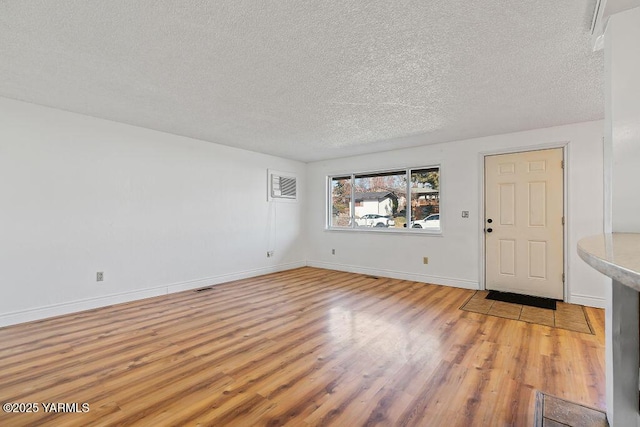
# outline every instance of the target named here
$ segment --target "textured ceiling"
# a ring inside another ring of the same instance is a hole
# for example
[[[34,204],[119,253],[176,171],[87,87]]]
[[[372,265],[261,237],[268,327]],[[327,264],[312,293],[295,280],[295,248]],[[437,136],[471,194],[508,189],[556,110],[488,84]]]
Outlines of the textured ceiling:
[[[589,29],[595,1],[559,0],[516,1],[492,0],[319,1],[171,0],[5,0],[0,3],[0,96],[11,98],[223,144],[304,161],[310,161],[598,119],[603,117],[603,53],[592,51]]]

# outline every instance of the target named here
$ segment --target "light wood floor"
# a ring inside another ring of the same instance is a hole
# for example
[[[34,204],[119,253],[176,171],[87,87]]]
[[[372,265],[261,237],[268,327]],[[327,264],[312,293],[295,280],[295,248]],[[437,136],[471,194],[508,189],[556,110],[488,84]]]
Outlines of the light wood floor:
[[[311,268],[303,268],[215,286],[209,291],[179,293],[0,329],[0,402],[40,403],[39,413],[19,414],[0,412],[0,426],[41,425],[232,425],[237,426],[270,425],[303,425],[532,426],[536,390],[592,407],[604,408],[604,313],[598,309],[587,309],[595,336],[458,310],[474,291]],[[45,413],[42,402],[89,403],[87,413]]]

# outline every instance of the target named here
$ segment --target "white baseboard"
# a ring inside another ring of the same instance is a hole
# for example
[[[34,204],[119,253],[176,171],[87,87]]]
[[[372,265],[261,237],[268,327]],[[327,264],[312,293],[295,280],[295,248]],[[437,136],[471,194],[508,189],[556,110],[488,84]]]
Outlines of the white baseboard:
[[[4,314],[0,314],[0,327],[38,320],[97,308],[122,303],[203,287],[262,275],[306,266],[306,262],[294,262],[275,266],[243,271],[204,278],[154,287],[85,299],[64,303],[28,309]]]
[[[365,267],[317,261],[307,261],[307,266],[355,273],[364,274],[383,277],[387,277],[402,280],[409,280],[414,281],[474,290],[479,289],[479,284],[477,281],[462,279],[437,276],[403,272],[394,270],[369,268]]]
[[[605,298],[589,296],[589,295],[578,294],[572,293],[574,294],[570,294],[568,302],[573,304],[577,304],[591,307],[600,308],[604,309],[606,305],[606,301]]]
[[[187,290],[196,289],[207,286],[258,276],[303,267],[307,265],[303,260],[299,262],[295,262],[277,265],[277,266],[248,270],[239,272],[220,275],[196,280],[167,285],[167,293],[173,293]]]
[[[479,289],[479,282],[470,280],[404,272],[394,270],[370,268],[358,266],[317,261],[301,261],[274,266],[231,273],[132,291],[102,296],[64,303],[0,314],[0,327],[43,319],[91,309],[153,297],[161,295],[199,288],[291,269],[307,266],[383,277],[449,286],[467,289]],[[605,308],[606,299],[575,293],[570,295],[568,302],[598,308]]]

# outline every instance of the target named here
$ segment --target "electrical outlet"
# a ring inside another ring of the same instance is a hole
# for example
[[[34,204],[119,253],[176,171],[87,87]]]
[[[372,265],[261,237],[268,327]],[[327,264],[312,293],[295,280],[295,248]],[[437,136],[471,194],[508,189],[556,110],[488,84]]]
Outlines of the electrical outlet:
[[[97,272],[96,275],[96,280],[97,282],[101,282],[104,281],[104,272]]]
[[[428,257],[423,257],[423,264],[428,264],[429,262],[429,261]]]
[[[274,251],[267,251],[267,257],[269,258],[274,256]]]
[[[332,255],[335,255],[335,249],[332,249],[331,251]]]

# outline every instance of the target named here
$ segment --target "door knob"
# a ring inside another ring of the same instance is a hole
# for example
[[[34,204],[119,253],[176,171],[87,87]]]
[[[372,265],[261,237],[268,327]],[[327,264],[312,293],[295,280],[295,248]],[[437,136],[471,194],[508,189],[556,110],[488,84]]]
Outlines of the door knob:
[[[494,230],[492,228],[487,228],[487,233],[490,233]]]
[[[488,223],[492,223],[494,221],[490,218],[488,219],[487,220]]]

